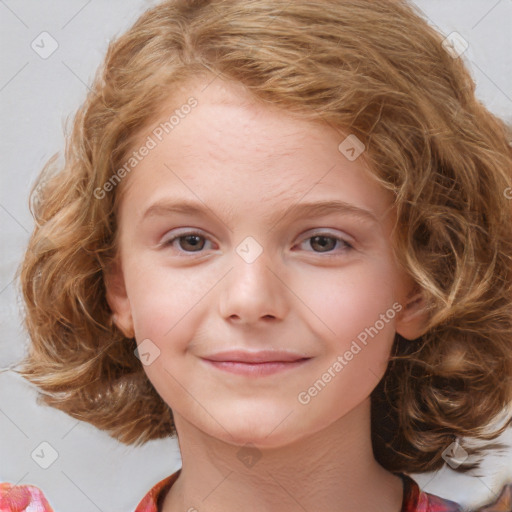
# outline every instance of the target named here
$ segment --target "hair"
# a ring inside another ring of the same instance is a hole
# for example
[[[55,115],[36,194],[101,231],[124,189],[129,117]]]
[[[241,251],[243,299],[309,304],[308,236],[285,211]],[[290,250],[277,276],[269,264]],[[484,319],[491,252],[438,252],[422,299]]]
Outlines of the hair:
[[[421,472],[439,469],[444,463],[442,453],[456,438],[495,439],[510,422],[490,432],[489,425],[512,402],[512,207],[507,193],[512,183],[512,156],[507,125],[475,98],[475,84],[462,60],[445,51],[442,37],[407,0],[342,0],[295,2],[280,0],[167,0],[144,12],[131,28],[111,43],[82,107],[77,111],[61,164],[55,155],[46,163],[30,193],[29,206],[36,223],[18,271],[25,305],[24,320],[31,341],[18,373],[38,387],[38,401],[92,424],[123,443],[136,445],[177,434],[171,409],[155,391],[134,351],[138,345],[115,326],[106,298],[105,275],[118,258],[116,211],[120,200],[117,187],[100,199],[93,192],[104,185],[124,163],[136,137],[159,115],[159,108],[180,87],[199,77],[217,77],[240,84],[256,100],[307,120],[325,123],[343,133],[356,135],[367,147],[362,156],[379,183],[393,194],[397,220],[392,239],[397,260],[423,294],[427,305],[428,327],[420,338],[408,342],[396,334],[387,372],[372,394],[372,441],[377,461],[390,471]],[[459,471],[477,466],[463,463]]]

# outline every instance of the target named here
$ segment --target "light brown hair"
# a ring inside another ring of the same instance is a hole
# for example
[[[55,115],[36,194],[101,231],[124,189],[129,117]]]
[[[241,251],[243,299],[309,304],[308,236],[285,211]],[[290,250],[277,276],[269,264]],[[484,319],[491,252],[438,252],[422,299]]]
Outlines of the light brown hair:
[[[397,334],[386,375],[372,394],[372,437],[376,459],[389,470],[416,472],[438,469],[443,465],[442,452],[457,437],[491,438],[485,426],[512,402],[512,207],[505,191],[512,185],[512,156],[506,125],[475,98],[475,85],[461,58],[453,58],[442,46],[443,36],[428,25],[411,4],[401,0],[333,0],[327,1],[239,0],[168,0],[145,12],[127,32],[110,44],[106,58],[85,101],[75,118],[62,165],[54,158],[45,166],[31,193],[31,208],[36,224],[18,274],[26,306],[25,322],[32,341],[19,373],[39,388],[41,401],[100,428],[123,443],[137,444],[175,434],[172,412],[148,380],[134,352],[136,341],[125,337],[113,322],[106,298],[104,276],[117,256],[116,217],[119,195],[116,188],[99,200],[94,193],[123,165],[136,137],[149,125],[176,88],[201,74],[241,83],[257,100],[357,136],[366,146],[364,158],[384,188],[394,193],[398,221],[392,237],[397,259],[424,294],[429,310],[428,332],[415,341],[406,341]]]

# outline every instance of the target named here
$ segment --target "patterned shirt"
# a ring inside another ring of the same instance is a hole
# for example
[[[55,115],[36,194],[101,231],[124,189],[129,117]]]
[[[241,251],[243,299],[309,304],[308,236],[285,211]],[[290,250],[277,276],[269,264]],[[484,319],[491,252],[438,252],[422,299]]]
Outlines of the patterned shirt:
[[[14,486],[8,483],[0,483],[0,512],[54,512],[41,491],[37,487],[30,485],[24,485]],[[401,512],[462,512],[462,508],[452,501],[446,500],[420,490],[416,482],[404,474],[398,474],[404,482],[404,494]],[[181,469],[154,485],[138,504],[134,512],[160,512],[165,497],[167,493],[177,479],[181,471]],[[500,496],[496,502],[474,512],[512,512],[512,483],[504,487]]]

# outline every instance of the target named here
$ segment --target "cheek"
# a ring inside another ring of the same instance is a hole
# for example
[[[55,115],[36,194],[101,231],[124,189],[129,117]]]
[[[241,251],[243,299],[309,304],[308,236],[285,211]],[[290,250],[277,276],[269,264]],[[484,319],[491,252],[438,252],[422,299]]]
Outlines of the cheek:
[[[353,407],[369,396],[385,373],[395,335],[395,318],[399,306],[394,300],[392,275],[382,266],[377,266],[372,269],[366,267],[360,271],[340,272],[338,276],[332,275],[320,285],[315,286],[309,297],[308,305],[314,313],[310,326],[318,338],[323,340],[323,350],[313,371],[314,377],[310,382],[304,383],[300,403],[309,403],[319,415],[324,404],[336,404],[331,411],[333,415]]]
[[[311,280],[307,285],[308,291],[306,303],[317,317],[322,320],[324,326],[323,333],[329,333],[337,339],[346,341],[356,337],[377,322],[377,330],[389,333],[394,328],[394,311],[392,307],[394,302],[393,281],[391,273],[384,265],[373,268],[366,266],[349,271],[343,270],[338,273],[332,272],[323,280]],[[384,325],[381,320],[381,315],[385,315]]]
[[[201,280],[199,275],[192,276],[190,272],[182,272],[169,268],[162,268],[154,265],[133,264],[127,268],[126,288],[129,298],[137,341],[148,337],[158,345],[165,340],[176,336],[176,333],[185,328],[189,324],[194,313],[194,309],[204,296],[208,288],[200,285]],[[138,262],[143,263],[140,258]]]
[[[346,394],[351,388],[357,396],[366,396],[371,392],[383,375],[387,367],[390,353],[395,336],[395,326],[396,306],[393,283],[395,275],[383,264],[361,266],[360,269],[344,269],[338,273],[331,273],[327,279],[309,283],[312,292],[308,294],[308,305],[315,314],[312,318],[310,328],[315,331],[317,337],[324,340],[323,356],[316,373],[323,372],[328,368],[337,375],[331,388],[332,398],[337,393]]]

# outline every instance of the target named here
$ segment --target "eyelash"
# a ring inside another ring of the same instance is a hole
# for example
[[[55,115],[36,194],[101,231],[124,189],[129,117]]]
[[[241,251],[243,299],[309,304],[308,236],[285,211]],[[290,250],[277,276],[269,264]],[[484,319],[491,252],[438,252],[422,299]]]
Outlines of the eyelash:
[[[319,255],[324,255],[324,257],[335,257],[341,255],[339,254],[340,250],[343,253],[352,251],[354,248],[350,243],[345,240],[341,238],[328,233],[319,232],[312,235],[304,239],[301,244],[316,237],[321,237],[333,239],[342,243],[345,247],[339,250],[338,253],[333,254],[333,251],[325,252],[326,253],[312,251]],[[162,245],[166,247],[171,246],[175,241],[188,236],[195,235],[208,240],[208,238],[198,232],[190,231],[175,236],[165,241]],[[179,250],[178,252],[186,254],[193,254],[196,252],[199,254],[202,251],[188,251]]]

